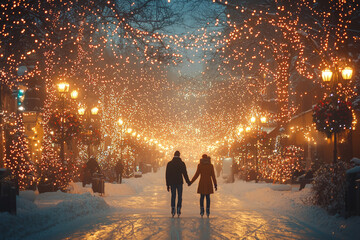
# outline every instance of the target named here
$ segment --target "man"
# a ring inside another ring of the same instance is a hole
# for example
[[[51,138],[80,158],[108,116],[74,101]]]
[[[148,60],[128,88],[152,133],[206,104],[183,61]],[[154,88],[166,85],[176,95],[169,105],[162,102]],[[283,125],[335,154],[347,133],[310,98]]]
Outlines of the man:
[[[122,176],[124,167],[121,160],[118,160],[118,161],[115,166],[116,180],[116,182],[121,184],[122,182]]]
[[[100,174],[101,170],[100,167],[98,163],[95,158],[96,157],[90,157],[90,158],[87,162],[83,167],[83,187],[85,187],[85,185],[91,183],[92,181],[93,175],[95,172],[99,172]]]
[[[179,151],[175,151],[173,159],[169,162],[168,163],[166,169],[166,179],[167,191],[169,192],[171,188],[171,213],[173,218],[175,214],[175,208],[176,190],[178,194],[177,211],[178,217],[180,216],[181,212],[182,201],[183,181],[183,176],[188,185],[190,185],[190,181],[187,172],[185,163],[181,160]]]
[[[94,158],[96,157],[90,157],[90,158],[87,163],[86,166],[86,167],[89,171],[91,176],[96,172],[100,173],[101,171],[100,167],[96,159]]]

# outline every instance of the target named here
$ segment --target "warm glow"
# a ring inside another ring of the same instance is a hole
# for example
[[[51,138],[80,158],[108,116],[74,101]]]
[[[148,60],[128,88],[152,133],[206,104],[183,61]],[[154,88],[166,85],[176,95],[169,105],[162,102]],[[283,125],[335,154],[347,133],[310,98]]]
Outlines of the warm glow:
[[[81,107],[83,108],[79,108],[78,110],[78,114],[82,116],[85,114],[85,108]]]
[[[341,72],[343,79],[348,80],[350,80],[352,78],[353,70],[353,69],[349,67],[345,67]]]
[[[69,84],[65,82],[62,82],[57,85],[59,93],[67,93],[69,90]]]
[[[93,107],[91,110],[91,114],[93,115],[97,115],[99,110],[97,107]]]
[[[120,125],[124,125],[122,124],[124,123],[122,119],[120,118],[118,121],[119,126]]]
[[[256,119],[255,117],[251,117],[250,121],[252,122],[250,123],[255,123]]]
[[[131,127],[130,129],[129,127],[127,130],[127,133],[131,133],[132,131]]]
[[[73,99],[77,99],[78,97],[78,91],[77,90],[73,90],[70,95],[71,95],[72,100]]]
[[[267,122],[267,118],[265,117],[261,117],[260,119],[261,123],[266,123]]]
[[[329,69],[326,69],[322,71],[322,78],[324,82],[328,82],[331,81],[332,76],[333,72]]]
[[[251,128],[250,127],[246,127],[245,131],[248,132],[250,132]]]

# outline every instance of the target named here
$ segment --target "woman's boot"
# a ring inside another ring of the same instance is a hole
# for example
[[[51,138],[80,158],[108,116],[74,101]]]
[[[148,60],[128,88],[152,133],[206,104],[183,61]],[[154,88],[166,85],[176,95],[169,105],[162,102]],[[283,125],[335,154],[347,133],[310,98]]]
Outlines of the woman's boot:
[[[200,207],[200,214],[202,218],[204,214],[204,207]]]

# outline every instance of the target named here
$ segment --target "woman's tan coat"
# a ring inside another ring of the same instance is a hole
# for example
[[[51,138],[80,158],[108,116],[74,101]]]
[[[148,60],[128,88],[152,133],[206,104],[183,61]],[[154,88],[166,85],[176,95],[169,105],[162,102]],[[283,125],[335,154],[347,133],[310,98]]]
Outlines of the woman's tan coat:
[[[191,181],[192,184],[199,176],[200,174],[200,181],[199,181],[197,193],[202,194],[211,194],[214,192],[213,187],[213,182],[215,186],[216,184],[217,186],[217,182],[215,177],[214,168],[209,159],[201,159],[200,162],[197,167],[197,170],[194,176]]]

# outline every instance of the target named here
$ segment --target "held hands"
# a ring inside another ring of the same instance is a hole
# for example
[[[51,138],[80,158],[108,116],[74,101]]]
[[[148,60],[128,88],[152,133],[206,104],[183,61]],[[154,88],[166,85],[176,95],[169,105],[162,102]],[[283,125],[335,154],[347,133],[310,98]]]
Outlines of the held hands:
[[[189,185],[187,186],[191,186],[192,183],[190,181],[186,183]]]
[[[213,186],[215,187],[215,191],[217,191],[217,185]]]

